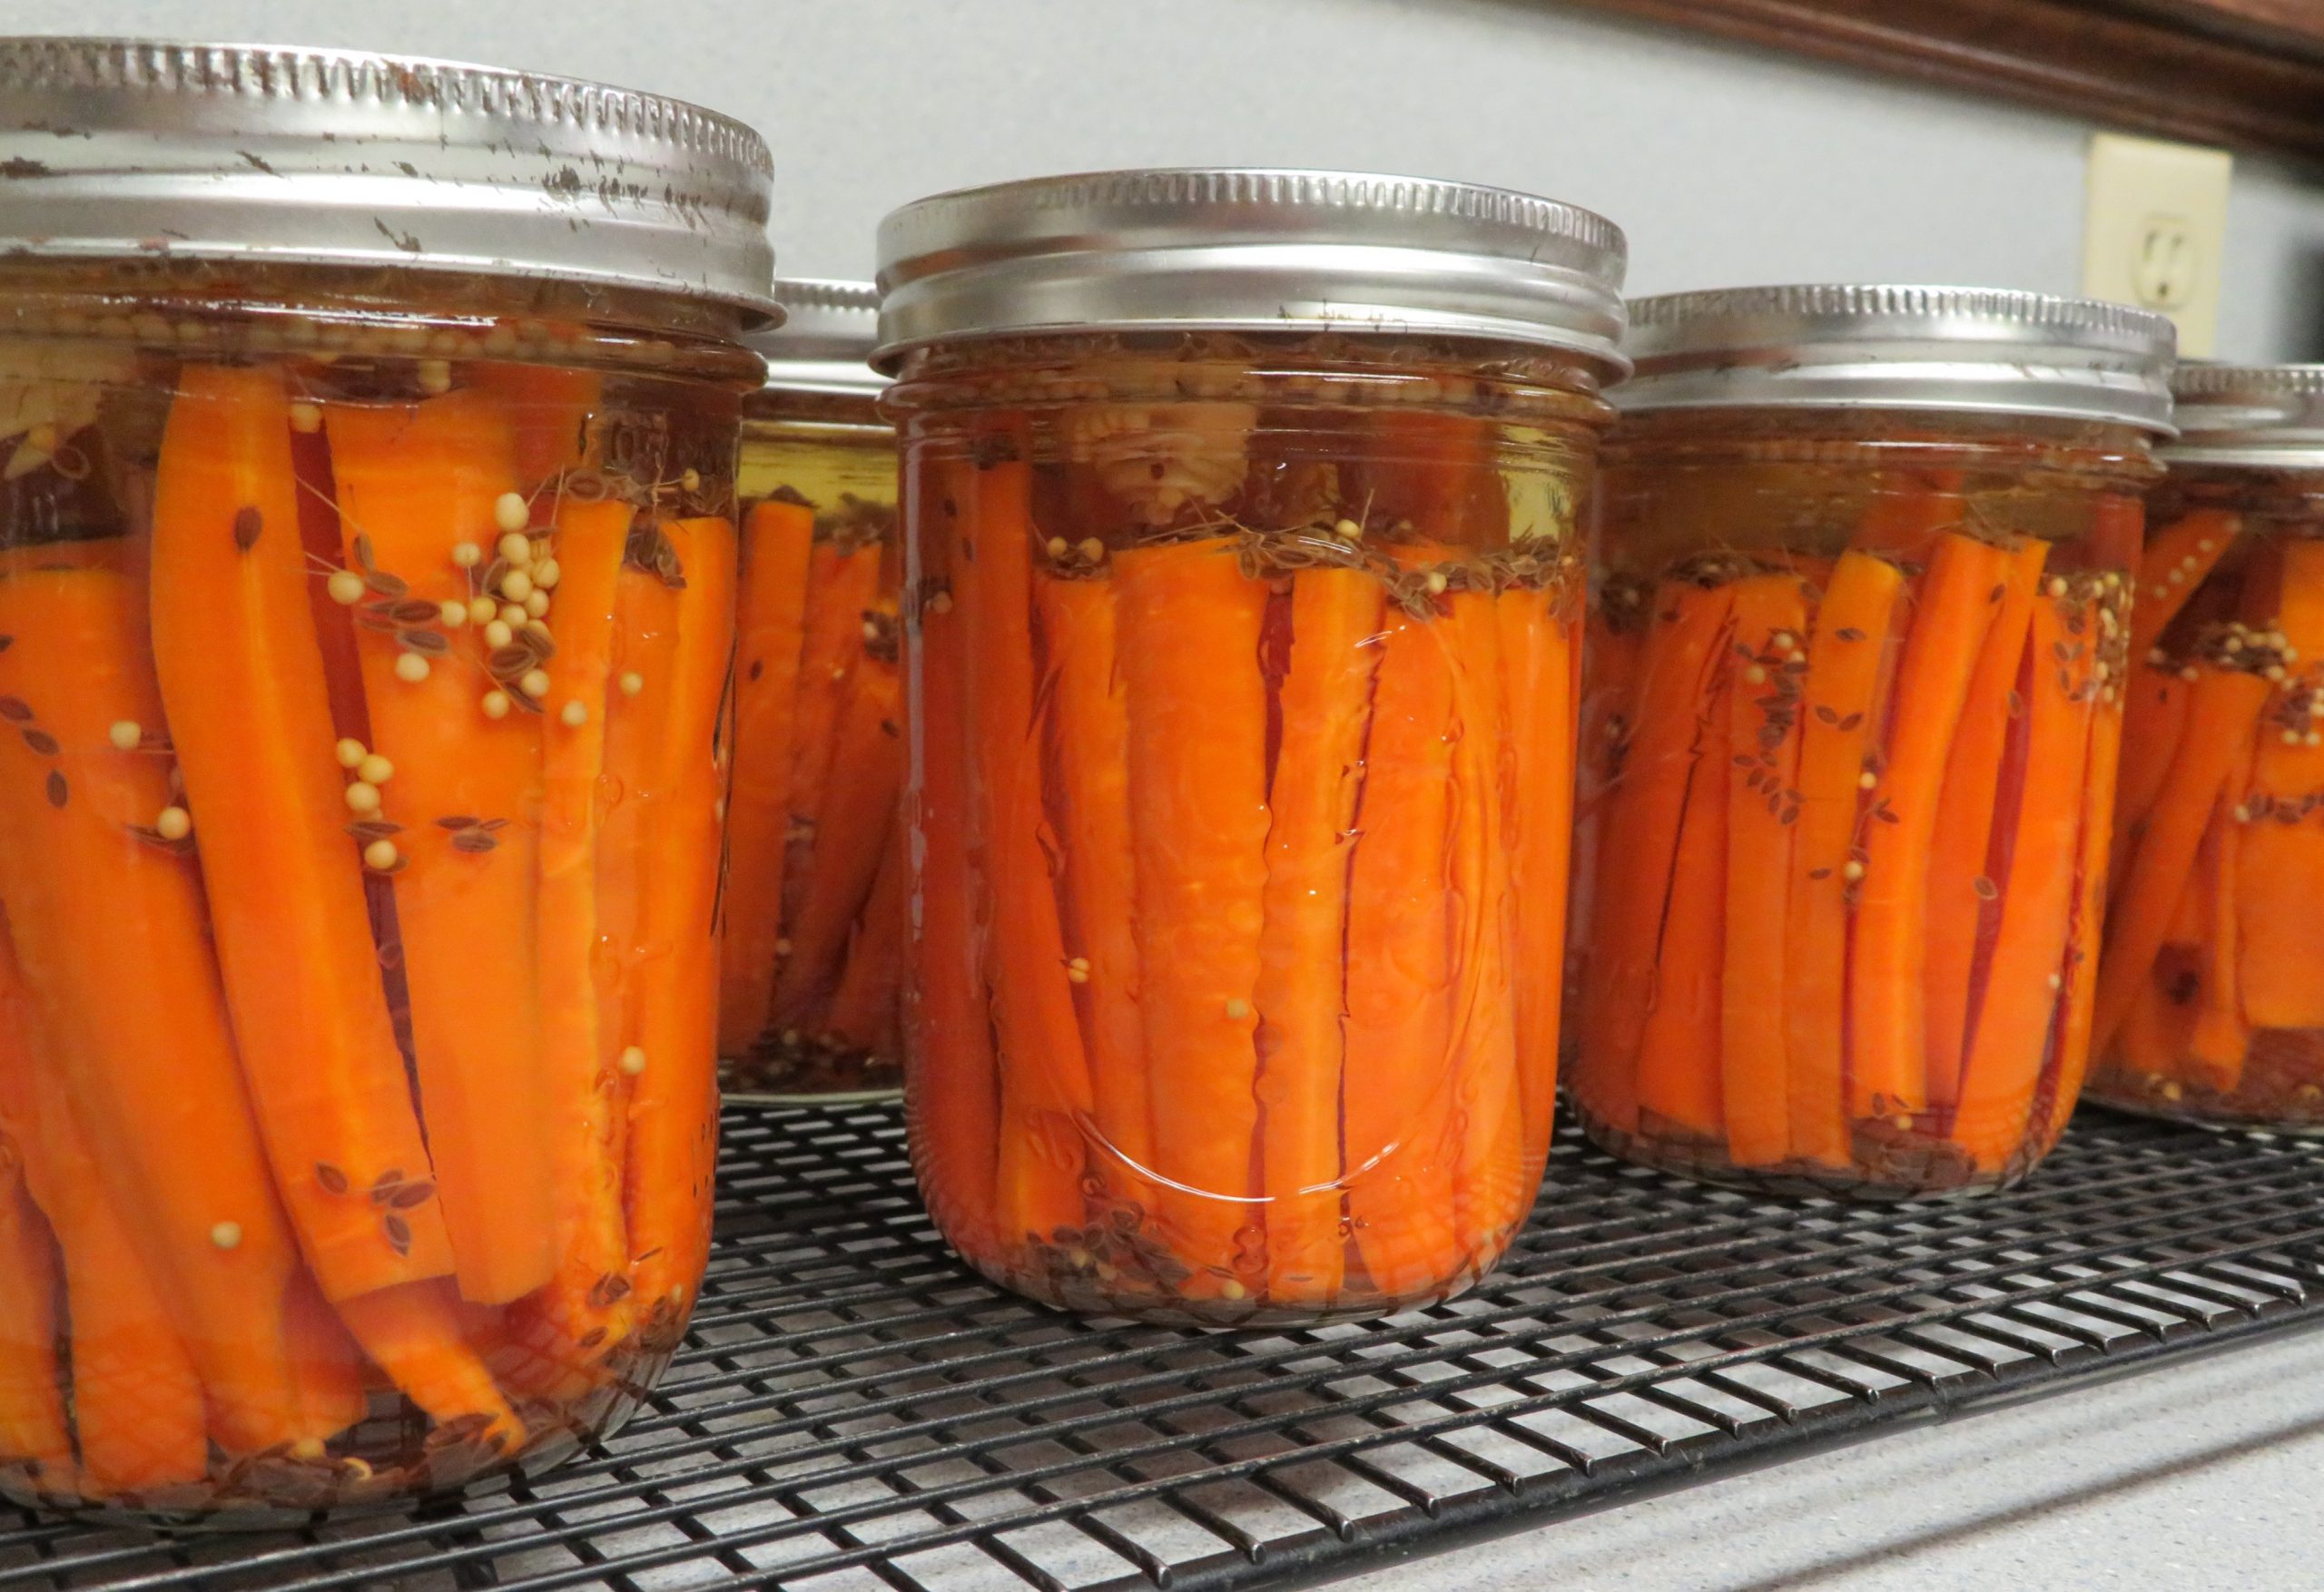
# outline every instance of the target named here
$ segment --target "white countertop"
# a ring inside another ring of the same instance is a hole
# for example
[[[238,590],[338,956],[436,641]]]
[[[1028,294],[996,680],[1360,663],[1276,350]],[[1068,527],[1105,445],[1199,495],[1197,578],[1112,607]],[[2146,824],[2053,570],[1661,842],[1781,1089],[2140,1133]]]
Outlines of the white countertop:
[[[2324,1332],[2294,1330],[2184,1362],[2164,1362],[2112,1381],[2068,1388],[2024,1404],[1895,1430],[1845,1447],[1435,1554],[1420,1553],[1334,1583],[1368,1592],[1788,1592],[1981,1587],[1987,1592],[2128,1587],[2154,1592],[2324,1587]]]

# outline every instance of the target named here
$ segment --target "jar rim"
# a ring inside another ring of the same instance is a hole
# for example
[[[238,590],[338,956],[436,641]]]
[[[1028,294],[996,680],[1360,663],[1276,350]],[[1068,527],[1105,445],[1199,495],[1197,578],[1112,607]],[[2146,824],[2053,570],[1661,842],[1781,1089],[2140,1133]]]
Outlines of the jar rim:
[[[894,210],[880,223],[880,368],[893,371],[909,352],[930,344],[1008,336],[1114,331],[1310,331],[1459,338],[1559,349],[1582,355],[1611,380],[1628,369],[1620,347],[1627,241],[1612,221],[1580,207],[1509,190],[1423,178],[1277,168],[1166,168],[1052,176],[938,194]]]
[[[1891,284],[1799,284],[1700,290],[1633,300],[1626,347],[1635,364],[1633,378],[1611,396],[1623,413],[1670,408],[1839,407],[2027,416],[2122,423],[2166,437],[2173,433],[2171,381],[2175,356],[2176,328],[2166,316],[2108,301],[1998,289]]]
[[[630,289],[732,305],[753,325],[773,321],[772,156],[761,137],[739,121],[679,100],[586,81],[462,63],[351,50],[108,37],[0,37],[0,94],[12,107],[0,138],[0,250],[50,259],[184,258],[308,265],[402,266]]]
[[[747,338],[748,345],[767,362],[767,389],[813,394],[878,396],[890,380],[870,364],[878,340],[879,291],[873,283],[836,279],[777,278],[773,294],[784,311],[783,324]]]

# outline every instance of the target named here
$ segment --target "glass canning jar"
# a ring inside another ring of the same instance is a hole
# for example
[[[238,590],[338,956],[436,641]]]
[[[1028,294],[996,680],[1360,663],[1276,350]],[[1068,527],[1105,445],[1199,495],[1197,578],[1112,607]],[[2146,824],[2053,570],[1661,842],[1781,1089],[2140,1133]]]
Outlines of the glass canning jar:
[[[2138,570],[2125,736],[2090,1096],[2110,1105],[2198,1123],[2324,1131],[2324,367],[2189,367],[2176,379],[2181,439],[2162,454],[2170,474],[2149,497],[2150,536]]]
[[[1596,503],[1600,546],[1586,650],[1571,1091],[1586,1129],[1613,1153],[1658,1167],[1742,1185],[1898,1196],[2006,1185],[2030,1171],[2064,1127],[2085,1067],[2142,490],[2155,476],[2149,438],[2167,429],[2171,327],[2157,316],[2087,301],[1965,290],[1836,287],[1749,290],[1648,299],[1631,305],[1636,381],[1623,390]]]
[[[875,407],[886,381],[868,366],[877,335],[877,290],[870,284],[783,279],[774,285],[788,319],[753,343],[770,364],[766,388],[745,402],[738,490],[745,506],[736,688],[737,737],[730,819],[720,1042],[729,1095],[778,1100],[893,1098],[901,1089],[901,987],[907,934],[909,862],[900,799],[906,767],[898,600],[902,571],[896,535],[896,438]]]
[[[917,935],[907,1083],[914,1161],[933,1214],[964,1257],[1008,1286],[1069,1308],[1209,1325],[1378,1313],[1456,1292],[1492,1268],[1533,1202],[1551,1125],[1582,560],[1573,509],[1588,482],[1620,321],[1620,234],[1599,217],[1547,201],[1443,183],[1307,173],[1177,172],[1050,180],[921,201],[884,224],[882,335],[903,446]]]
[[[31,38],[0,42],[9,178],[0,191],[0,1495],[56,1508],[232,1522],[411,1496],[565,1454],[634,1410],[683,1333],[705,1264],[715,1135],[714,931],[735,551],[731,516],[738,401],[760,369],[739,336],[768,313],[767,151],[747,129],[675,102],[489,69],[327,52]],[[642,186],[583,190],[615,157]]]

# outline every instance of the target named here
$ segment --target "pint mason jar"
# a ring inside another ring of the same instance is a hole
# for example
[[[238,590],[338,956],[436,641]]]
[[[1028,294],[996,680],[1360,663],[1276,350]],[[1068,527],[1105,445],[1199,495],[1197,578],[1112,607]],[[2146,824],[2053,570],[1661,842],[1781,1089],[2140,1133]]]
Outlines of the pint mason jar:
[[[677,102],[490,69],[330,52],[28,38],[0,43],[9,177],[0,195],[0,1494],[55,1508],[232,1520],[416,1496],[515,1463],[545,1464],[626,1417],[680,1341],[705,1264],[714,1141],[714,924],[735,553],[732,513],[737,405],[759,370],[739,333],[766,314],[768,152],[747,129]],[[586,187],[612,154],[649,184]]]
[[[785,1101],[892,1099],[901,1089],[901,979],[907,938],[909,859],[900,800],[905,773],[894,435],[875,408],[886,380],[871,370],[879,296],[871,284],[783,279],[774,287],[787,315],[783,327],[753,340],[770,366],[765,388],[745,402],[738,487],[745,506],[735,689],[737,727],[726,886],[720,1043],[729,1096]]]
[[[932,1213],[956,1249],[996,1281],[1067,1308],[1212,1325],[1373,1314],[1458,1292],[1493,1266],[1535,1197],[1551,1126],[1582,557],[1575,524],[1617,356],[1621,235],[1599,217],[1550,201],[1438,182],[1291,172],[1162,172],[1041,181],[921,201],[884,223],[882,336],[904,457],[916,960],[907,1084],[914,1161]]]
[[[2171,327],[2159,316],[2095,302],[1966,290],[1811,286],[1688,294],[1634,302],[1630,348],[1638,365],[1600,477],[1600,544],[1584,684],[1581,821],[1590,904],[1575,919],[1573,1096],[1586,1130],[1616,1155],[1669,1170],[1748,1186],[1906,1196],[2006,1185],[2029,1172],[2071,1115],[2088,1056],[2132,606],[2151,439],[2168,431]]]
[[[2150,534],[2138,570],[2123,760],[2117,800],[2109,920],[2097,1005],[2098,1056],[2088,1094],[2106,1104],[2192,1122],[2314,1131],[2324,1127],[2324,366],[2183,369],[2175,381],[2181,438],[2162,455],[2171,473],[2149,498]]]

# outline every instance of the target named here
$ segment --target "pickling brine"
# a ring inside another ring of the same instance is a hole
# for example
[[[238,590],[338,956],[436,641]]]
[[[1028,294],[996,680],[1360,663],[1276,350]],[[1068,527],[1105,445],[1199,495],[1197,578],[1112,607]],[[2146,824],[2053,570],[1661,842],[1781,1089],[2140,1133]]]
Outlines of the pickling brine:
[[[566,1454],[635,1410],[684,1333],[706,1263],[715,1140],[715,931],[736,555],[732,475],[739,396],[755,378],[733,302],[614,285],[333,263],[208,257],[85,260],[13,252],[0,271],[0,1495],[61,1509],[235,1523],[403,1499]],[[0,81],[42,50],[73,51],[85,115],[117,79],[145,117],[164,99],[111,42],[0,44]],[[326,74],[380,63],[284,53],[269,68]],[[258,112],[206,89],[203,126]],[[404,87],[477,69],[405,64]],[[35,196],[0,193],[0,234]],[[207,217],[199,191],[174,211],[189,232]]]
[[[780,1101],[891,1096],[901,1089],[901,1018],[911,870],[901,800],[905,774],[894,436],[874,409],[881,380],[868,369],[875,300],[869,287],[823,282],[777,283],[793,319],[756,344],[770,360],[768,388],[746,401],[738,486],[745,502],[736,688],[737,736],[726,884],[721,1047],[729,1094]]]
[[[2324,880],[2324,485],[2313,415],[2319,373],[2293,368],[2197,369],[2182,374],[2182,441],[2150,505],[2154,527],[2138,567],[2125,742],[2112,851],[2114,889],[2096,1010],[2100,1056],[2089,1086],[2093,1099],[2197,1123],[2312,1130],[2324,1128],[2324,939],[2317,917]]]
[[[1574,1094],[1594,1132],[1689,1171],[1936,1190],[2018,1178],[2063,1127],[2086,1051],[2103,855],[2129,633],[2127,568],[2140,532],[2139,498],[2029,474],[2024,457],[1980,458],[1976,441],[1865,451],[1852,462],[1830,440],[1761,435],[1718,461],[1659,459],[1642,437],[1617,444],[1603,486],[1605,557],[1582,715],[1592,728],[1583,798],[1598,870],[1582,938]],[[1690,549],[1687,526],[1718,527]]]
[[[1591,406],[1555,359],[1494,386],[1505,411],[1458,402],[1447,349],[1192,337],[1163,351],[1096,341],[1013,349],[965,408],[915,408],[945,381],[934,355],[905,370],[918,840],[922,849],[913,1130],[924,1189],[945,1232],[975,1264],[1030,1293],[1069,1305],[1215,1322],[1382,1312],[1461,1288],[1492,1267],[1533,1199],[1552,1112],[1581,559],[1570,509],[1586,473]],[[1082,398],[1059,402],[1019,371],[1055,362]]]

